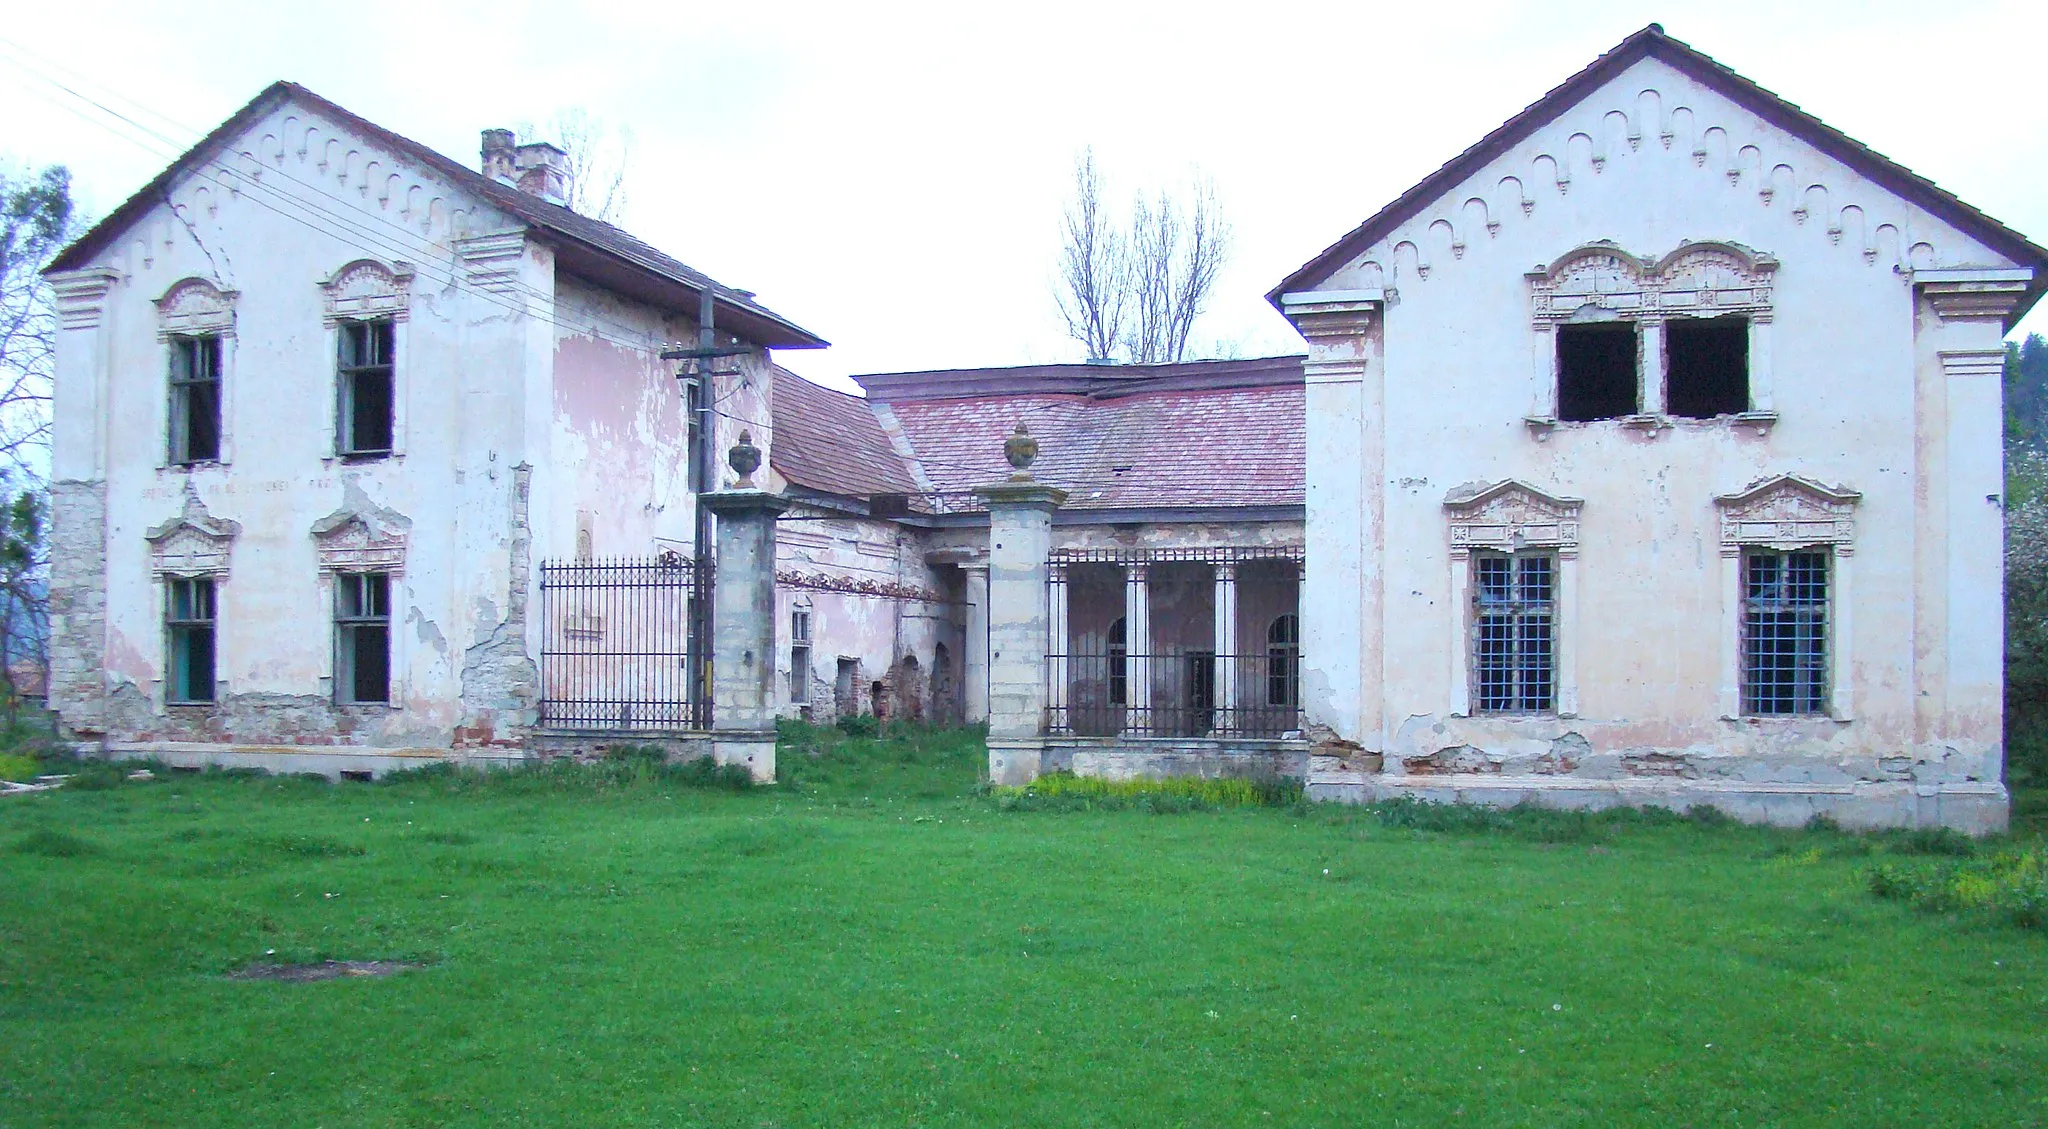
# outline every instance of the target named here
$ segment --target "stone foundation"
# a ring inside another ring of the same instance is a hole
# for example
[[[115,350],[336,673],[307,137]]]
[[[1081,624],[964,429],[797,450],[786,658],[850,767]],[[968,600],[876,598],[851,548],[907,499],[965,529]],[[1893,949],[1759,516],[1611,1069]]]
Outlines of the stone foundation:
[[[1309,748],[1307,741],[1191,738],[1094,738],[1048,737],[1034,743],[1038,767],[1032,776],[1059,771],[1113,780],[1178,776],[1304,778],[1308,772]],[[998,742],[990,741],[992,766],[1000,751],[1013,760],[1028,758],[1033,750],[1021,748],[998,750]]]

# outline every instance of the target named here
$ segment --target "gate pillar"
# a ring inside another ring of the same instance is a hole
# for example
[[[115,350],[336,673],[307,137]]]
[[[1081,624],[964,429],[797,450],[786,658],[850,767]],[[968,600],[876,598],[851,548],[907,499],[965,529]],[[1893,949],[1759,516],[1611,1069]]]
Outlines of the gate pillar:
[[[776,519],[791,504],[783,496],[753,487],[751,473],[760,458],[744,433],[730,460],[742,477],[737,488],[701,494],[699,501],[716,516],[716,579],[713,589],[711,633],[713,748],[718,763],[746,765],[756,780],[773,781],[776,769],[775,721],[776,617],[775,607]]]
[[[991,783],[1016,786],[1033,780],[1040,772],[1048,697],[1047,654],[1066,651],[1066,640],[1051,640],[1049,586],[1052,512],[1066,499],[1066,491],[1034,480],[1027,469],[1038,448],[1021,424],[1006,446],[1006,455],[1016,471],[1008,480],[976,489],[990,511],[988,645],[989,771]]]

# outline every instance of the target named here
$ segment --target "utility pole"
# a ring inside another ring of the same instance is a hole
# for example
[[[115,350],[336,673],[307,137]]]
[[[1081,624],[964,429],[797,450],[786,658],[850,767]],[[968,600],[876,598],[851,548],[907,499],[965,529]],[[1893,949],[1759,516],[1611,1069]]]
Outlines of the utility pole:
[[[687,655],[693,724],[709,727],[711,622],[710,584],[713,580],[713,516],[701,497],[717,487],[716,419],[713,377],[725,373],[712,367],[715,359],[743,356],[752,351],[737,344],[719,347],[714,329],[715,293],[708,285],[700,291],[697,345],[693,348],[672,348],[661,351],[660,359],[684,362],[676,374],[684,389],[690,482],[694,507],[692,594],[688,602]]]

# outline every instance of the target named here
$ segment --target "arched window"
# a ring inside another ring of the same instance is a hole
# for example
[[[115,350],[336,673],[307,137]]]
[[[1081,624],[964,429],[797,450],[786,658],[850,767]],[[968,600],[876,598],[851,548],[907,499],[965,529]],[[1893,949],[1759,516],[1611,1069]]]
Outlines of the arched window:
[[[1295,614],[1286,614],[1275,619],[1268,628],[1267,706],[1294,708],[1298,706],[1299,682],[1299,621]]]
[[[1111,624],[1108,631],[1108,684],[1109,702],[1113,705],[1126,705],[1128,701],[1127,627],[1125,619],[1120,617]]]

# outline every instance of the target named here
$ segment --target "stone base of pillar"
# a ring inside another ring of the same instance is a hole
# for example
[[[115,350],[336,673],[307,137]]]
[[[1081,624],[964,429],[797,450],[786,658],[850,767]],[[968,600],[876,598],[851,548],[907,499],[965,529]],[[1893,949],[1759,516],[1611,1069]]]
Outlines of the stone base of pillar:
[[[773,782],[776,776],[777,736],[774,730],[753,732],[716,730],[711,740],[713,760],[720,765],[738,765],[747,768],[753,780],[759,783]]]
[[[990,738],[987,742],[989,761],[989,781],[995,786],[1016,787],[1029,784],[1041,774],[1045,741],[1036,738],[1020,739]]]

